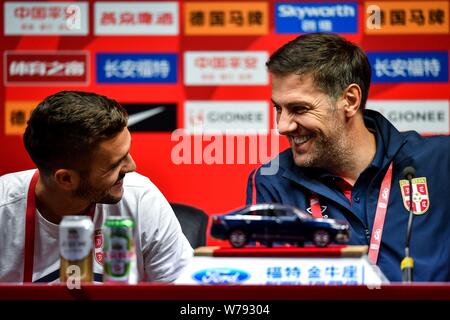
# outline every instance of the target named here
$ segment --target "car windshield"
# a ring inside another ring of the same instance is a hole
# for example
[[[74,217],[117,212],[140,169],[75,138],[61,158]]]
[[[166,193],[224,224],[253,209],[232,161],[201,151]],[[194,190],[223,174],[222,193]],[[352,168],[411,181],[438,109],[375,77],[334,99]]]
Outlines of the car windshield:
[[[302,219],[310,219],[313,218],[309,215],[303,212],[302,211],[295,208],[294,208],[293,212]]]
[[[297,208],[289,206],[276,205],[270,204],[256,204],[245,208],[234,213],[234,215],[250,215],[273,216],[297,216],[301,219],[309,219],[312,217],[301,210]]]

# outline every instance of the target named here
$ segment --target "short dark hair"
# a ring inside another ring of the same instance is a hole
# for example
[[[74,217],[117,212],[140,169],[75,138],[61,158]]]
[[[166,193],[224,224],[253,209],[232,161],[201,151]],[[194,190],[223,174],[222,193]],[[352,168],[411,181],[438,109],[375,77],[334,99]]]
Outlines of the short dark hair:
[[[23,137],[26,150],[40,171],[45,175],[49,175],[55,170],[61,168],[75,169],[84,172],[86,171],[86,165],[92,156],[94,148],[102,141],[113,137],[126,127],[128,115],[125,109],[115,100],[94,93],[75,91],[61,91],[44,99],[33,111],[29,120]]]
[[[311,74],[316,86],[333,98],[336,99],[348,85],[354,83],[359,85],[362,91],[362,99],[360,109],[364,110],[367,99],[370,85],[371,75],[371,69],[370,64],[366,55],[360,47],[335,34],[329,33],[308,33],[300,36],[289,42],[272,54],[266,65],[271,73],[277,75],[282,75],[295,74],[302,75]]]

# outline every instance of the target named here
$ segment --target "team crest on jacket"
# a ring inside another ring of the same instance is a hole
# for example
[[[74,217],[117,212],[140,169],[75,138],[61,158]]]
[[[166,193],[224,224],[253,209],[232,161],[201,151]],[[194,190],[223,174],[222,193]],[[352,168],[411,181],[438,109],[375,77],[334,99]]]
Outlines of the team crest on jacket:
[[[411,180],[412,183],[413,197],[412,209],[414,214],[419,215],[426,213],[429,208],[430,204],[429,195],[427,186],[427,182],[425,177],[419,177]],[[410,201],[410,195],[409,180],[399,180],[404,207],[409,211]]]

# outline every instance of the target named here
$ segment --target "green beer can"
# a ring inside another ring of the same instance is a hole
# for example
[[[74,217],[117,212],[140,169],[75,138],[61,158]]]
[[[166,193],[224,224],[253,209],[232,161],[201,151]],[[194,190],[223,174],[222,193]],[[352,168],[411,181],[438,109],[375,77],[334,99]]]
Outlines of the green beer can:
[[[134,228],[135,224],[132,218],[119,216],[111,216],[106,219],[103,227],[104,243],[104,267],[103,282],[116,282],[133,284],[137,283],[138,274],[137,273],[134,234]]]

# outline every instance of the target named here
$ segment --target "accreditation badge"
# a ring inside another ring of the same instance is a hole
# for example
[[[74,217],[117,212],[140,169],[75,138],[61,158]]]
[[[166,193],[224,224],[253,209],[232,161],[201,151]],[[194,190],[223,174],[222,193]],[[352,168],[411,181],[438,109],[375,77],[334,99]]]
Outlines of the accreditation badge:
[[[419,177],[411,180],[412,184],[413,200],[412,207],[413,213],[416,215],[421,215],[427,212],[429,208],[430,203],[428,190],[427,186],[427,182],[425,177]],[[410,202],[410,194],[409,181],[404,179],[399,181],[404,206],[409,212]]]

